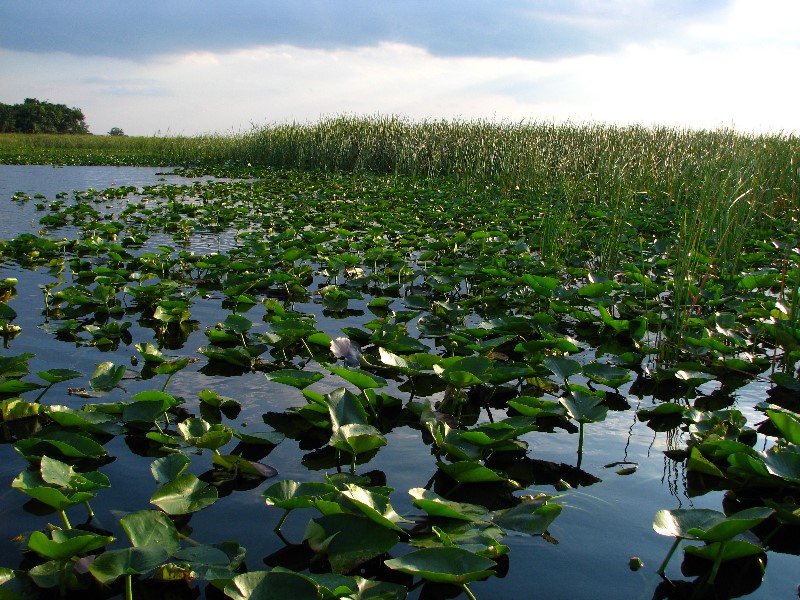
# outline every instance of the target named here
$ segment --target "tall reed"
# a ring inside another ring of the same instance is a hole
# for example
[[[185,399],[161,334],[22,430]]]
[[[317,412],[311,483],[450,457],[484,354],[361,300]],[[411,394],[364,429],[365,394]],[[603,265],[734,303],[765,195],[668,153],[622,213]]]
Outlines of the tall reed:
[[[800,139],[792,135],[744,135],[730,130],[698,131],[669,128],[624,127],[596,124],[476,121],[415,121],[393,116],[338,116],[311,123],[274,124],[231,135],[145,137],[0,135],[0,160],[7,162],[48,152],[66,160],[97,159],[101,153],[131,164],[183,165],[190,164],[232,164],[325,170],[358,170],[426,178],[446,178],[472,188],[490,186],[502,194],[523,190],[535,198],[552,197],[559,211],[542,233],[551,237],[542,246],[553,249],[565,233],[564,224],[576,209],[606,215],[609,224],[596,248],[600,267],[611,272],[616,267],[618,246],[628,223],[636,212],[681,214],[680,252],[687,252],[710,240],[714,255],[728,267],[735,264],[743,232],[754,226],[763,226],[800,207]]]

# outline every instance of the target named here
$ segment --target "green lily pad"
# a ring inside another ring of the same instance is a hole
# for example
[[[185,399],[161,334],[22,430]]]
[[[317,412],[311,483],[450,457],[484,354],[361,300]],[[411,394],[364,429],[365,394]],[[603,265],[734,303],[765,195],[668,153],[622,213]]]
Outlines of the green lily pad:
[[[77,491],[92,491],[98,489],[110,487],[109,477],[97,471],[90,471],[76,472],[71,466],[67,464],[47,456],[42,456],[40,468],[42,480],[49,484]]]
[[[705,458],[697,447],[692,447],[687,465],[688,469],[694,471],[721,478],[725,478],[725,474],[716,466],[712,462]]]
[[[151,464],[151,472],[154,478],[159,485],[163,485],[176,479],[189,465],[191,461],[186,455],[178,453],[173,453],[154,460]]]
[[[386,438],[374,427],[367,424],[354,423],[334,427],[332,435],[329,442],[330,445],[355,455],[361,454],[384,446],[388,443]]]
[[[360,399],[351,392],[345,388],[339,388],[324,396],[324,401],[328,408],[331,419],[331,423],[334,430],[342,425],[357,424],[367,424],[367,416],[365,408]]]
[[[142,510],[127,515],[120,520],[123,529],[134,547],[158,546],[163,548],[170,554],[177,552],[180,548],[178,532],[170,518],[161,511],[151,510]]]
[[[491,469],[473,461],[460,461],[449,464],[437,462],[437,466],[450,477],[459,483],[470,483],[493,482],[505,481],[506,479]]]
[[[304,539],[315,552],[326,555],[335,573],[348,573],[361,564],[388,551],[399,541],[398,534],[366,517],[344,513],[326,515],[312,520],[308,524]]]
[[[492,366],[492,362],[489,358],[481,356],[461,357],[455,357],[444,358],[440,363],[433,365],[433,369],[436,374],[448,383],[453,386],[460,389],[488,382],[491,375],[490,370]]]
[[[201,510],[213,504],[218,498],[217,488],[198,479],[193,473],[183,473],[157,490],[150,498],[150,502],[154,504],[169,514],[177,515],[182,514],[187,514]]]
[[[29,382],[24,382],[17,379],[5,379],[0,381],[0,393],[5,394],[20,394],[25,392],[43,388],[43,385]]]
[[[234,430],[233,435],[244,444],[258,445],[259,446],[278,445],[285,439],[285,435],[279,432],[274,431],[266,432],[246,432],[239,430]]]
[[[104,435],[120,435],[124,430],[116,421],[114,417],[102,413],[80,410],[75,410],[65,406],[57,405],[53,405],[47,408],[47,413],[53,421],[64,427],[74,427],[92,433]]]
[[[247,318],[237,314],[230,314],[225,319],[223,323],[226,329],[230,330],[237,334],[241,335],[248,332],[253,326],[253,322],[248,319]]]
[[[328,365],[327,368],[331,373],[335,374],[356,386],[361,390],[385,387],[387,384],[386,380],[381,377],[360,369],[345,367],[340,367]]]
[[[5,600],[32,600],[39,597],[39,591],[33,583],[29,579],[24,571],[17,571],[4,567],[0,567],[0,596]]]
[[[477,446],[484,447],[496,447],[509,440],[514,440],[524,434],[537,429],[536,425],[530,418],[524,417],[512,417],[501,421],[483,424],[475,428],[463,431],[458,431],[459,436],[464,440]]]
[[[590,378],[594,382],[614,388],[618,388],[631,379],[630,371],[624,368],[593,362],[583,366],[583,374]]]
[[[548,356],[543,360],[542,364],[556,376],[566,381],[572,376],[580,373],[582,369],[580,363],[572,359],[556,356]]]
[[[773,514],[774,510],[764,507],[754,507],[727,516],[723,513],[708,509],[690,509],[662,510],[658,511],[653,523],[653,527],[656,532],[662,535],[685,539],[712,542],[727,541],[757,525]]]
[[[214,454],[211,461],[216,465],[220,466],[229,471],[234,471],[240,474],[264,478],[272,477],[277,475],[278,471],[274,468],[270,466],[256,461],[252,461],[237,455],[230,455]]]
[[[198,448],[219,449],[230,441],[233,437],[233,430],[221,424],[211,424],[200,418],[191,418],[181,421],[178,425],[178,429],[186,442]]]
[[[299,389],[303,389],[308,386],[320,380],[324,377],[321,373],[313,371],[303,371],[295,369],[284,369],[282,370],[265,373],[265,377],[270,381],[292,386]]]
[[[561,403],[528,396],[520,396],[508,401],[508,405],[525,417],[535,418],[539,417],[556,416],[566,416],[566,409]]]
[[[349,499],[364,515],[382,526],[401,532],[404,531],[399,527],[398,523],[407,523],[411,522],[399,516],[392,507],[387,497],[368,489],[355,484],[346,484],[345,487],[341,492],[344,497]]]
[[[414,498],[413,504],[426,512],[429,516],[472,522],[481,522],[488,521],[489,517],[489,512],[485,507],[478,505],[447,500],[434,492],[423,488],[411,488],[408,493]]]
[[[178,400],[170,394],[154,390],[141,392],[131,397],[134,402],[126,405],[123,410],[122,419],[126,424],[135,423],[141,423],[150,425],[162,417],[165,412],[171,408],[179,404]]]
[[[778,428],[785,439],[791,444],[800,445],[800,418],[785,411],[767,410],[766,413],[774,425]]]
[[[93,390],[98,391],[109,391],[117,386],[124,376],[127,370],[124,364],[116,366],[111,362],[104,362],[97,365],[97,367],[90,379],[90,384]]]
[[[240,403],[234,399],[219,395],[219,394],[212,390],[202,390],[198,395],[200,402],[209,406],[222,409],[239,407]]]
[[[89,569],[93,576],[103,584],[110,584],[125,575],[136,575],[146,573],[154,569],[169,558],[169,553],[162,547],[158,545],[149,545],[138,547],[131,547],[122,549],[108,550],[99,555],[92,563]]]
[[[417,550],[402,557],[384,561],[385,565],[391,569],[414,575],[433,582],[461,585],[480,579],[485,578],[493,574],[492,569],[497,565],[494,561],[463,549],[455,547],[436,547]]]
[[[337,493],[337,488],[330,483],[314,482],[301,482],[286,480],[274,484],[265,490],[263,494],[267,505],[289,510],[312,507],[317,499],[328,498]]]
[[[20,453],[27,458],[34,456],[50,455],[48,451],[54,450],[66,457],[73,458],[97,458],[107,455],[106,449],[87,434],[62,430],[47,429],[36,433],[32,436],[18,441],[15,446]]]
[[[245,549],[235,542],[227,542],[220,544],[206,544],[186,547],[179,550],[172,555],[171,559],[181,566],[193,579],[209,580],[231,580],[238,574],[234,571],[241,565],[245,555]]]
[[[800,447],[796,446],[791,447],[778,450],[773,450],[762,455],[763,461],[771,475],[800,485]]]
[[[539,535],[544,534],[555,519],[560,515],[562,508],[561,504],[536,501],[528,501],[519,504],[511,508],[494,513],[491,520],[496,525],[506,531],[510,530],[533,535]]]
[[[66,530],[54,529],[52,533],[52,539],[40,531],[33,531],[28,540],[28,548],[46,558],[56,560],[65,560],[106,546],[115,539],[110,536],[106,536],[78,529]]]
[[[602,399],[576,389],[575,391],[561,398],[560,401],[566,409],[569,416],[579,422],[587,423],[603,421],[606,417],[608,408],[601,404]]]
[[[57,510],[62,511],[95,498],[95,493],[60,488],[49,485],[41,479],[41,474],[26,470],[20,473],[11,483],[12,487],[41,502]]]
[[[61,369],[57,368],[45,371],[41,371],[37,373],[40,378],[51,384],[59,383],[83,376],[81,372],[69,369]]]
[[[308,578],[293,572],[275,570],[270,572],[262,571],[256,571],[240,574],[233,578],[224,588],[225,595],[235,600],[285,600],[289,597],[293,600],[319,600],[323,598],[317,586]]]
[[[713,543],[703,546],[694,546],[690,545],[685,547],[685,553],[692,555],[711,561],[715,561],[724,562],[741,558],[758,555],[765,551],[763,547],[745,540],[738,540],[734,539],[719,543]]]
[[[11,421],[25,419],[39,414],[43,411],[43,407],[40,403],[29,402],[21,398],[12,398],[0,401],[0,416],[3,421]]]
[[[139,343],[134,346],[141,355],[146,364],[159,364],[167,361],[167,359],[157,347],[148,343]]]

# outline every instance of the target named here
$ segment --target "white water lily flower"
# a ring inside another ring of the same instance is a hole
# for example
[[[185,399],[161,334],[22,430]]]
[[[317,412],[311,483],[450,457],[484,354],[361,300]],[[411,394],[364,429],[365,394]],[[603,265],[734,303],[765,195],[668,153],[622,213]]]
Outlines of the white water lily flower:
[[[359,360],[362,355],[360,346],[347,337],[339,337],[332,340],[330,346],[331,351],[335,357],[344,359],[345,364],[349,366],[354,366],[359,364]]]

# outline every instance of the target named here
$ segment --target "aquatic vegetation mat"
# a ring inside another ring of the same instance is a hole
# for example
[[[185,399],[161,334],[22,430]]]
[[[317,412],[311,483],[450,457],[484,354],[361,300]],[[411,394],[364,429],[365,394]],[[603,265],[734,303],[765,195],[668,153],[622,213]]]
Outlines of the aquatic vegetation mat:
[[[800,357],[798,212],[788,203],[766,213],[750,208],[745,193],[722,210],[679,206],[642,195],[615,213],[588,199],[557,224],[560,198],[523,189],[462,186],[442,179],[240,168],[243,179],[76,191],[45,199],[19,194],[3,202],[36,205],[36,227],[0,242],[0,335],[0,387],[4,457],[15,471],[2,503],[23,503],[37,525],[13,533],[20,557],[0,569],[3,598],[149,596],[171,593],[233,598],[334,598],[475,597],[507,574],[516,539],[537,545],[536,564],[516,568],[546,571],[559,540],[552,531],[599,477],[637,478],[641,459],[627,455],[594,474],[584,470],[615,414],[626,414],[665,442],[664,460],[682,473],[686,499],[727,490],[723,509],[651,507],[654,531],[675,540],[658,570],[631,557],[630,570],[649,569],[657,597],[676,597],[688,589],[727,598],[758,589],[769,555],[798,553],[800,450],[797,362]],[[380,461],[400,443],[417,448],[400,469],[420,479],[405,490],[395,488],[393,468]],[[195,539],[189,520],[214,512],[220,539]],[[247,548],[267,536],[283,547],[262,560]],[[572,447],[555,461],[543,449],[556,436]],[[229,539],[224,529],[246,519],[250,538]],[[685,540],[681,582],[669,563]],[[738,396],[744,388],[764,393],[763,401],[747,403]],[[254,489],[260,497],[258,508],[236,501]]]

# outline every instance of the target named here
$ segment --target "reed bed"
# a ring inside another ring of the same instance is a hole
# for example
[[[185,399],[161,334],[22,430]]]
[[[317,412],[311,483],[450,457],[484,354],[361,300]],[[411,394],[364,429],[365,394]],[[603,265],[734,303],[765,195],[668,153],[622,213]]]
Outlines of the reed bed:
[[[636,213],[657,212],[673,220],[684,260],[695,260],[701,249],[724,269],[735,269],[743,237],[754,228],[768,227],[771,220],[795,218],[800,207],[800,139],[793,135],[746,135],[730,130],[707,131],[657,127],[482,121],[412,121],[401,117],[383,116],[363,117],[339,116],[312,123],[273,124],[237,134],[219,135],[148,137],[25,135],[0,135],[0,162],[59,162],[67,164],[243,165],[319,170],[354,170],[435,180],[442,177],[476,191],[488,185],[502,194],[528,194],[533,199],[549,198],[553,211],[545,217],[542,234],[547,237],[542,246],[546,258],[560,260],[577,214],[603,214],[609,223],[598,240],[597,256],[602,270],[614,270],[618,247]]]

